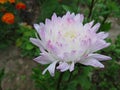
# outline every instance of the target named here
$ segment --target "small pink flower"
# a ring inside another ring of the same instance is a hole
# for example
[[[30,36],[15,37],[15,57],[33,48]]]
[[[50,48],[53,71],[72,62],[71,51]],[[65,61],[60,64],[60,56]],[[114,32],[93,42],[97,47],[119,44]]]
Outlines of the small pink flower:
[[[99,30],[100,24],[98,23],[94,25],[94,21],[92,21],[83,25],[83,21],[84,17],[82,14],[77,14],[75,15],[74,13],[70,14],[70,12],[68,12],[62,17],[56,16],[56,14],[54,13],[51,19],[46,19],[45,24],[42,23],[38,24],[34,24],[35,30],[36,28],[38,35],[41,37],[34,38],[30,38],[30,40],[34,45],[38,46],[41,51],[41,55],[34,59],[34,60],[39,63],[44,64],[50,64],[43,72],[43,74],[48,70],[52,76],[54,76],[55,68],[63,72],[67,70],[71,71],[70,72],[74,70],[75,63],[80,63],[84,65],[89,65],[95,67],[104,68],[104,66],[100,61],[108,60],[112,59],[109,57],[104,55],[98,54],[95,52],[97,51],[107,47],[111,44],[109,43],[107,43],[104,39],[108,37],[108,33],[102,32],[97,33],[98,28]],[[55,65],[58,63],[58,66]]]

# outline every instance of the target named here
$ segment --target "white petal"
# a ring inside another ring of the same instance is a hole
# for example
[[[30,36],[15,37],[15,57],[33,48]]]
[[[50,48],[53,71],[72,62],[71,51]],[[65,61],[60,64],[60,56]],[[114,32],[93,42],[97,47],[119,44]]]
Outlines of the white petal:
[[[53,21],[57,19],[57,16],[55,12],[52,16],[52,21]]]
[[[97,34],[98,37],[102,39],[103,39],[107,38],[109,34],[104,32],[101,32]]]
[[[75,21],[80,21],[80,14],[77,14],[74,18]]]
[[[66,14],[66,15],[70,15],[70,14],[69,10]]]
[[[46,19],[45,22],[46,25],[48,25],[52,22],[51,21],[50,19]]]
[[[40,48],[41,52],[44,52],[44,48],[46,47],[42,47],[46,45],[43,45],[42,41],[39,39],[34,38],[30,38],[30,41],[35,45]]]
[[[71,64],[69,69],[71,73],[74,69],[74,62],[71,63],[73,64]]]
[[[56,68],[59,69],[60,69],[61,72],[63,72],[69,69],[69,67],[68,63],[64,62],[58,64],[60,65]]]
[[[100,23],[98,23],[94,25],[91,29],[95,32],[97,32],[100,26]]]
[[[34,27],[37,31],[38,33],[40,29],[40,25],[38,24],[34,24]]]
[[[80,22],[83,22],[84,18],[84,15],[81,14],[80,17]]]
[[[96,59],[100,61],[109,60],[113,59],[111,57],[99,54],[89,54],[88,58],[89,57],[91,57]]]
[[[42,53],[41,56],[36,57],[34,60],[35,61],[42,64],[48,64],[52,62],[54,60],[49,60],[52,58],[49,58],[48,54],[46,54]]]
[[[89,22],[91,23],[87,23],[84,25],[85,29],[89,29],[93,26],[94,22],[94,21]]]
[[[54,76],[55,68],[57,61],[55,61],[47,67],[43,72],[42,74],[45,74],[47,70],[48,70],[51,76]]]
[[[34,38],[30,38],[30,41],[35,45],[38,47],[42,47],[41,42],[39,39]]]
[[[103,40],[97,40],[93,46],[92,44],[91,51],[94,52],[100,50],[109,46],[110,44],[111,43],[107,43]]]
[[[80,60],[80,63],[84,65],[89,65],[95,67],[104,68],[104,65],[95,59],[93,58],[89,58],[85,60]]]

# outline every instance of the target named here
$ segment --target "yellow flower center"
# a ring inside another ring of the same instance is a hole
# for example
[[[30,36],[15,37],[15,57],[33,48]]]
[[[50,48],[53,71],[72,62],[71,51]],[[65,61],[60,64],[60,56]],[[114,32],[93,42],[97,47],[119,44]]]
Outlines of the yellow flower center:
[[[73,32],[69,31],[71,32],[66,32],[64,36],[65,37],[72,39],[74,39],[76,37],[76,33],[74,32]]]

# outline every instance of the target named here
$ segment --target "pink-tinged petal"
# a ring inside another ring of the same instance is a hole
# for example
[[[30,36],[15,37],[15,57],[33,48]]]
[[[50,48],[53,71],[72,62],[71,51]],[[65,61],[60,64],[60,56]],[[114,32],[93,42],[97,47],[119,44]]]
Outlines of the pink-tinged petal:
[[[57,19],[57,16],[55,12],[52,16],[52,21],[53,21]]]
[[[66,16],[70,16],[70,13],[69,10],[66,14]]]
[[[43,48],[43,47],[40,40],[35,38],[30,38],[30,41],[35,45],[38,47]]]
[[[45,32],[44,28],[45,30],[45,25],[42,23],[38,24],[34,24],[34,27],[36,30],[41,39],[44,40],[45,36]]]
[[[42,64],[48,64],[52,62],[54,60],[49,60],[52,58],[48,58],[50,57],[46,54],[42,53],[40,54],[42,55],[35,58],[34,57],[34,61],[35,61]]]
[[[88,57],[94,58],[100,61],[109,60],[113,59],[111,57],[99,54],[89,54]]]
[[[39,23],[40,27],[44,27],[46,25],[43,23]]]
[[[55,69],[56,63],[59,61],[55,61],[47,67],[43,72],[42,74],[45,74],[47,70],[48,70],[51,76],[54,76]]]
[[[97,40],[95,44],[91,47],[91,52],[94,52],[100,50],[109,46],[110,44],[111,43],[107,43],[103,40]]]
[[[47,48],[48,50],[53,52],[55,55],[55,53],[58,54],[59,52],[58,48],[54,45],[52,44],[50,40],[47,42]]]
[[[75,63],[73,61],[72,64],[70,66],[69,70],[71,73],[74,69],[74,67]]]
[[[70,15],[74,17],[75,15],[75,13],[73,13]]]
[[[95,24],[92,28],[91,27],[92,31],[97,32],[100,26],[100,23]]]
[[[83,22],[84,18],[84,15],[81,14],[80,17],[80,22]]]
[[[36,24],[34,24],[34,27],[39,34],[40,26],[41,25]]]
[[[104,65],[95,59],[93,58],[89,58],[85,60],[80,60],[80,63],[84,65],[89,65],[95,67],[104,68]]]
[[[77,14],[74,18],[75,21],[80,21],[80,14]]]
[[[94,23],[94,21],[89,22],[91,23],[86,23],[84,26],[85,29],[90,30],[91,26],[92,27]]]
[[[41,30],[39,32],[40,37],[42,41],[45,41],[45,31],[42,27]]]
[[[101,32],[97,34],[98,37],[102,39],[103,39],[107,38],[109,34],[104,32]]]
[[[52,22],[51,21],[50,19],[46,19],[45,22],[46,25],[48,25]]]
[[[92,42],[91,38],[86,38],[88,37],[84,38],[85,39],[81,40],[81,43],[82,49],[87,50],[90,48]]]
[[[84,17],[84,16],[80,14],[77,14],[74,18],[75,21],[77,22],[81,22],[82,24]]]
[[[45,46],[40,39],[30,38],[30,41],[35,45],[40,48],[41,52],[42,52],[46,51],[44,50]]]
[[[69,11],[66,13],[67,14],[62,17],[63,21],[65,20],[66,21],[67,19],[67,22],[71,23],[72,21],[73,23],[75,14],[73,12],[71,15]]]
[[[62,72],[63,72],[69,69],[69,67],[68,63],[64,62],[59,63],[59,66],[57,66],[57,70],[58,69]]]

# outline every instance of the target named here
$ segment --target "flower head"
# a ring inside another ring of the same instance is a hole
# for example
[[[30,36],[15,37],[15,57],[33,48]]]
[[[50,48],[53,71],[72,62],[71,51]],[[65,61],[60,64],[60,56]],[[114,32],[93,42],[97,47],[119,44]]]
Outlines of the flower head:
[[[15,3],[15,0],[7,0],[11,3]]]
[[[20,2],[16,4],[16,9],[20,10],[23,9],[23,10],[26,9],[26,5],[24,3]]]
[[[3,4],[7,2],[7,0],[0,0],[0,4]]]
[[[108,33],[102,32],[97,33],[98,28],[99,30],[100,24],[98,23],[94,25],[94,21],[92,21],[83,25],[83,21],[84,19],[83,15],[79,14],[77,14],[75,15],[74,13],[70,14],[70,12],[68,12],[62,17],[57,17],[55,13],[53,15],[51,19],[46,19],[45,24],[41,23],[39,24],[35,24],[34,26],[37,31],[39,37],[35,38],[30,38],[30,41],[37,46],[38,46],[41,51],[41,55],[34,59],[34,60],[42,64],[50,64],[43,72],[43,74],[48,70],[52,76],[54,76],[55,68],[63,72],[67,70],[71,71],[70,72],[74,70],[75,63],[80,63],[84,65],[89,65],[95,67],[103,68],[104,66],[100,61],[112,59],[110,57],[103,55],[95,53],[97,51],[109,46],[110,44],[111,43],[107,43],[104,39],[107,37],[108,37]],[[56,66],[56,63],[58,63],[58,66]]]
[[[5,13],[2,17],[2,21],[8,24],[13,24],[15,20],[14,21],[15,17],[14,14],[10,13]]]

